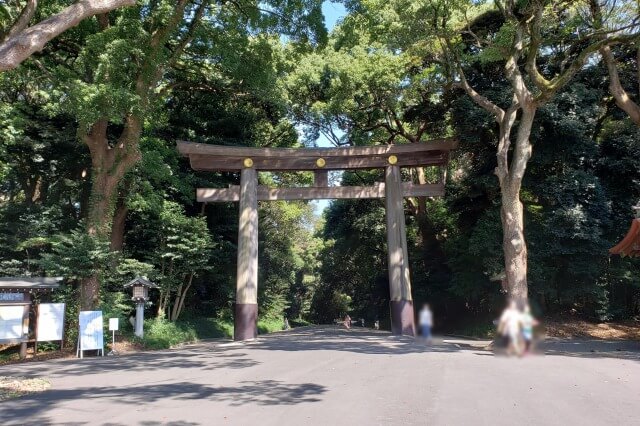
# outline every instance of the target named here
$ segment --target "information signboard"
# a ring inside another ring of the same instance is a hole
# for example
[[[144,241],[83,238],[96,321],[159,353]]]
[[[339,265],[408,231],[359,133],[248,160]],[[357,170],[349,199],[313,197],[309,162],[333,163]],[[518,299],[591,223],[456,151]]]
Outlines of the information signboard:
[[[45,304],[43,303],[38,305],[38,312],[36,332],[36,340],[40,342],[43,341],[63,341],[65,304],[63,303],[59,303]]]
[[[103,314],[102,316],[102,311],[81,311],[79,315],[79,327],[80,325],[79,336],[78,351],[81,358],[83,357],[83,351],[88,350],[100,350],[104,357]]]
[[[119,319],[117,318],[110,318],[109,321],[109,330],[112,331],[118,331],[119,327]]]
[[[25,330],[23,330],[23,322],[25,311],[25,307],[22,305],[6,305],[4,306],[0,306],[0,341],[6,340],[9,341],[15,341],[22,340]]]

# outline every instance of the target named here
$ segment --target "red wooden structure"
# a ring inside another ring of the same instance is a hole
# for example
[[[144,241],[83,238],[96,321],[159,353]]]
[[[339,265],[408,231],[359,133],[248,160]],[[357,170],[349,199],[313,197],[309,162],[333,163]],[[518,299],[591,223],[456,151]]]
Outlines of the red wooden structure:
[[[636,212],[636,218],[632,220],[631,226],[625,237],[615,246],[608,251],[612,254],[617,254],[623,256],[640,257],[640,202],[633,208]]]
[[[637,218],[632,221],[631,226],[628,232],[622,241],[608,251],[612,254],[616,254],[624,256],[629,256],[636,257],[640,256],[640,218]]]

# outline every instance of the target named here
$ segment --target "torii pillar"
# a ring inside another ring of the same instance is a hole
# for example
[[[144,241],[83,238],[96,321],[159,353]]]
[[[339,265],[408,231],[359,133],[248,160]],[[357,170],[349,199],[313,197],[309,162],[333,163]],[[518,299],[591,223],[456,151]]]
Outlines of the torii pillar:
[[[385,168],[385,189],[388,259],[391,324],[392,334],[415,336],[414,310],[411,290],[403,201],[403,194],[400,167],[393,164]]]
[[[234,340],[250,340],[257,338],[257,326],[258,308],[257,299],[258,277],[258,222],[257,173],[256,169],[251,167],[252,164],[246,164],[241,171],[239,206],[238,258],[237,265],[237,281],[234,326]]]

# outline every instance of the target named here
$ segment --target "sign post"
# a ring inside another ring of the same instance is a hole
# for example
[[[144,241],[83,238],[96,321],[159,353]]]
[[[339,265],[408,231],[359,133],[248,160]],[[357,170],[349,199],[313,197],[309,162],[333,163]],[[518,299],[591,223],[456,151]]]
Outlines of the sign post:
[[[65,307],[65,303],[42,303],[38,305],[36,327],[36,335],[35,352],[37,352],[37,343],[44,341],[60,341],[60,348],[62,351],[64,336],[64,327]]]
[[[83,359],[83,352],[87,350],[99,350],[104,357],[103,315],[102,317],[102,311],[81,311],[79,315],[79,326],[80,326],[77,352],[77,356]]]
[[[115,333],[119,328],[119,319],[117,318],[110,318],[109,321],[109,329],[112,333],[112,342],[111,351],[106,355],[118,355],[118,353],[116,349],[115,348]]]

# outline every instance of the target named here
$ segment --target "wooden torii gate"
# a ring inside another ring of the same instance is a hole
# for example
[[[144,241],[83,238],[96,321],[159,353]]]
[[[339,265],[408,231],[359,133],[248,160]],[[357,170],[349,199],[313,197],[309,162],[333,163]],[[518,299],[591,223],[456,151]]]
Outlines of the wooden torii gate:
[[[393,334],[415,335],[415,330],[406,237],[403,197],[432,197],[444,195],[444,178],[440,183],[420,185],[401,181],[401,167],[444,166],[448,163],[449,151],[457,146],[456,139],[449,138],[420,143],[392,145],[334,148],[258,148],[223,146],[185,142],[178,142],[178,151],[189,158],[193,170],[240,172],[240,184],[226,188],[197,188],[197,202],[223,202],[240,201],[236,298],[234,324],[234,340],[256,339],[258,310],[257,298],[258,280],[258,201],[289,200],[385,198],[388,252],[391,321]],[[370,186],[329,187],[328,182],[328,170],[385,168],[385,182]],[[314,171],[314,187],[286,188],[270,188],[258,185],[257,171]]]

